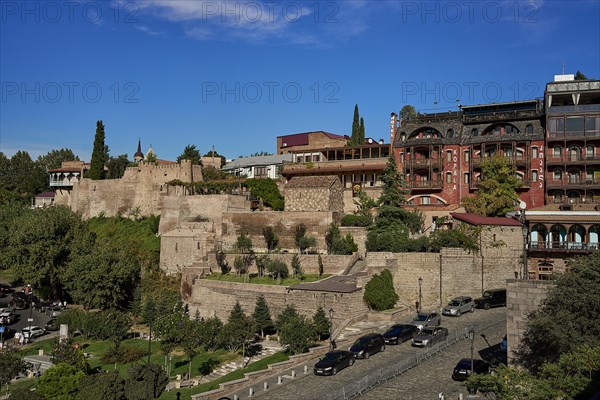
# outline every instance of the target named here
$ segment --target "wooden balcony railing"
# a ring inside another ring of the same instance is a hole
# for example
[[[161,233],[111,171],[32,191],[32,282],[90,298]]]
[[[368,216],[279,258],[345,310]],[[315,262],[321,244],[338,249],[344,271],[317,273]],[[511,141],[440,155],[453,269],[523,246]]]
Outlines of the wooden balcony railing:
[[[553,242],[535,241],[529,243],[529,250],[539,250],[562,251],[568,251],[572,250],[577,251],[583,251],[600,250],[599,242],[588,243],[578,242]]]
[[[546,182],[546,188],[565,188],[567,187],[572,188],[600,188],[600,178],[595,178],[589,179],[577,177],[566,177],[568,178],[556,179],[548,179]]]
[[[430,181],[408,181],[406,182],[406,186],[411,189],[442,189],[443,187],[443,182],[440,180],[432,180]]]

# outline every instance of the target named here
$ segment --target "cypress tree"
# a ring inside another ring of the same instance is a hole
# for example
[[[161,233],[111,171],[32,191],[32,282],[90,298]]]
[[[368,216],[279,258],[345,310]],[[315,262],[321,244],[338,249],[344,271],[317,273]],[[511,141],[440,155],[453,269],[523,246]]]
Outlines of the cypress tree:
[[[96,132],[94,140],[93,152],[92,152],[90,169],[88,175],[90,179],[95,180],[99,180],[104,179],[105,174],[104,167],[107,160],[105,159],[106,155],[105,137],[104,126],[102,120],[98,120],[97,123]]]
[[[360,129],[360,121],[358,105],[356,103],[354,110],[354,114],[353,118],[352,129],[351,138],[349,139],[347,144],[351,146],[355,146],[361,144],[359,143]]]
[[[256,302],[254,311],[252,315],[255,321],[262,338],[264,338],[264,332],[269,330],[273,328],[274,324],[271,317],[269,308],[263,295],[260,295]]]
[[[358,145],[363,145],[365,142],[365,128],[364,121],[363,117],[360,117],[359,137],[359,141]]]

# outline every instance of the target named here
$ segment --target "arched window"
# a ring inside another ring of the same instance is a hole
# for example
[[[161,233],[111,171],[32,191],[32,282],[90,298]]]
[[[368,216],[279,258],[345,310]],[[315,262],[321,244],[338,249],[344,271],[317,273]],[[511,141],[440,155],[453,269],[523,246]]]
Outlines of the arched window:
[[[592,145],[588,145],[586,149],[586,157],[589,159],[593,159],[595,154],[595,147]]]
[[[555,191],[553,195],[553,202],[556,203],[561,203],[562,201],[562,192],[560,191]]]
[[[533,134],[533,126],[531,124],[527,124],[525,129],[525,133],[528,134]]]
[[[553,157],[558,158],[562,157],[561,156],[562,148],[559,146],[555,146],[553,149]]]
[[[559,168],[555,169],[554,168],[553,175],[553,180],[556,181],[560,181],[562,178],[562,170]]]
[[[453,138],[454,136],[454,129],[451,128],[447,130],[446,137],[449,138]]]
[[[537,182],[538,180],[538,171],[534,170],[532,172],[532,180],[533,182]]]
[[[570,161],[579,161],[581,157],[582,152],[580,147],[575,145],[573,145],[569,147],[569,155]]]
[[[469,150],[465,150],[464,153],[464,160],[465,162],[469,162],[470,160],[470,152]]]
[[[453,151],[450,150],[446,151],[446,160],[447,162],[451,162],[452,160],[452,152]]]
[[[451,172],[447,172],[446,175],[446,183],[452,183],[452,176]]]
[[[473,128],[471,131],[471,136],[474,136],[475,137],[479,135],[478,129],[477,128]]]

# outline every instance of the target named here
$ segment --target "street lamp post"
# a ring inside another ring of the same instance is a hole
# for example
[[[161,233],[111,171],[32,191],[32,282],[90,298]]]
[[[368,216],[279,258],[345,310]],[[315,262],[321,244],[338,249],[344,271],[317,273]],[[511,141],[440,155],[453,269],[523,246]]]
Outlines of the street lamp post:
[[[521,211],[519,215],[519,220],[522,224],[523,246],[523,270],[522,279],[529,279],[528,266],[527,250],[528,230],[525,212],[526,212],[526,204],[524,201],[520,201],[519,207]]]
[[[470,350],[471,352],[471,376],[473,375],[474,369],[474,362],[473,358],[474,348],[474,343],[475,331],[473,326],[472,326],[469,328],[468,335],[471,342]]]
[[[333,331],[333,318],[334,312],[333,308],[330,308],[329,311],[329,340],[330,344],[329,347],[329,351],[333,351],[334,350]]]
[[[416,310],[420,313],[422,309],[422,281],[423,281],[421,277],[418,278],[419,288],[419,297],[418,310]]]

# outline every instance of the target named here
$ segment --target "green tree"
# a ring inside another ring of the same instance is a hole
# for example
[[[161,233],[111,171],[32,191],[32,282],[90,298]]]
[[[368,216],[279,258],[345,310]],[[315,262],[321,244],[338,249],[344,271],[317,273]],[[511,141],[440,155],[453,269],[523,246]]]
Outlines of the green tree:
[[[356,146],[363,145],[365,141],[364,130],[364,121],[360,116],[358,106],[356,103],[354,110],[351,134],[351,136],[347,143],[348,146]]]
[[[93,180],[99,180],[104,179],[105,175],[104,168],[108,160],[106,153],[105,136],[105,127],[101,119],[97,123],[96,130],[91,158],[90,167],[88,173],[88,177]]]
[[[89,365],[82,350],[79,348],[74,346],[72,340],[64,340],[62,341],[57,339],[53,345],[51,353],[51,360],[53,364],[67,364],[73,366],[78,370],[87,373],[89,370]]]
[[[193,358],[196,354],[197,350],[200,346],[200,338],[201,320],[196,320],[184,319],[184,325],[181,330],[182,334],[181,343],[184,351],[188,358],[188,378],[191,378],[191,367]]]
[[[85,376],[84,372],[69,364],[57,364],[48,369],[39,379],[36,384],[36,391],[46,399],[49,400],[69,400],[73,398],[77,391],[80,383]]]
[[[312,319],[312,323],[316,334],[320,340],[329,335],[330,322],[326,315],[325,311],[322,306],[319,306]]]
[[[15,349],[7,349],[0,351],[0,390],[2,385],[7,385],[18,375],[24,373],[27,369],[27,363],[23,361],[21,353]]]
[[[575,80],[588,80],[589,78],[584,74],[580,71],[578,70],[575,75]]]
[[[126,242],[118,246],[106,240],[96,240],[93,246],[75,251],[72,255],[69,263],[62,273],[62,277],[73,300],[88,307],[105,309],[114,308],[124,309],[129,306],[133,294],[130,288],[135,287],[140,280],[140,264],[139,255],[134,247]]]
[[[195,145],[190,144],[185,147],[182,154],[177,157],[177,162],[180,163],[184,159],[191,160],[193,165],[202,165],[201,155],[199,151],[197,150]]]
[[[215,351],[219,347],[220,343],[219,333],[223,330],[223,324],[219,318],[214,316],[203,320],[200,326],[199,336],[201,346],[208,351]]]
[[[300,316],[292,306],[288,306],[282,313],[278,319],[277,326],[279,338],[282,345],[287,346],[293,354],[299,354],[307,351],[309,347],[317,338],[316,331],[310,322],[304,316]],[[292,307],[291,310],[287,308]]]
[[[246,179],[245,184],[249,189],[252,195],[260,199],[266,207],[270,207],[275,211],[280,211],[284,210],[284,199],[275,181],[269,178],[265,179]]]
[[[146,400],[149,398],[159,398],[169,382],[169,378],[164,370],[161,366],[152,363],[147,370],[147,366],[138,364],[128,370],[128,377],[125,381],[124,386],[125,398],[128,400]]]
[[[254,262],[256,257],[253,248],[253,244],[251,238],[243,232],[239,234],[236,240],[235,247],[237,252],[241,253],[241,256],[236,257],[234,261],[234,265],[239,275],[248,273],[250,268]]]
[[[301,280],[302,270],[301,263],[298,255],[294,254],[291,262],[291,266],[293,277],[300,277]]]
[[[516,202],[518,202],[519,197],[515,189],[521,187],[522,183],[516,176],[514,167],[510,163],[508,158],[500,156],[495,156],[484,160],[481,164],[481,176],[479,182],[479,188],[475,196],[466,198],[462,201],[467,212],[480,214],[486,216],[504,216],[506,213],[514,210]]]
[[[370,308],[379,311],[390,309],[394,307],[399,298],[399,297],[395,290],[393,282],[393,277],[391,273],[388,269],[384,269],[381,273],[374,275],[369,282],[365,285],[364,299],[369,307]]]
[[[66,207],[57,206],[44,209],[31,210],[22,214],[13,221],[12,234],[9,239],[5,254],[7,265],[11,266],[15,273],[15,277],[35,286],[52,288],[55,296],[61,296],[63,286],[62,275],[71,255],[71,246],[75,237],[79,235],[85,235],[86,227],[80,216],[72,212]]]
[[[405,190],[402,189],[404,185],[404,180],[402,174],[397,169],[396,157],[392,154],[389,158],[382,176],[382,192],[378,201],[379,206],[385,206],[402,207],[405,203]]]
[[[365,216],[371,218],[371,209],[377,206],[377,201],[370,197],[363,189],[358,192],[358,200],[354,200],[354,202],[357,207],[355,214]]]
[[[318,276],[320,277],[323,275],[324,271],[324,267],[321,255],[319,253],[318,258]]]
[[[274,327],[269,308],[267,302],[262,294],[257,298],[256,302],[252,317],[256,323],[257,329],[261,336],[263,339],[265,331],[268,331]]]
[[[30,199],[38,193],[46,189],[49,185],[47,172],[35,162],[31,158],[27,151],[18,151],[8,160],[3,154],[0,158],[0,166],[6,169],[1,174],[2,178],[0,179],[1,187],[11,193],[11,195],[5,195],[6,197],[19,199],[19,201],[29,204]]]
[[[592,253],[591,255],[578,258],[568,263],[570,271],[559,276],[556,280],[556,286],[548,291],[547,297],[542,301],[539,309],[529,315],[526,329],[520,346],[517,350],[516,362],[533,372],[538,371],[545,362],[556,362],[561,354],[574,351],[575,347],[585,344],[597,345],[600,334],[600,319],[594,316],[600,315],[600,302],[590,295],[600,292],[600,253]]]
[[[251,317],[246,316],[241,307],[238,300],[235,304],[230,314],[227,322],[221,331],[221,342],[224,344],[225,348],[231,352],[237,352],[241,346],[245,348],[246,343],[253,338],[256,331],[255,323]]]
[[[294,241],[296,246],[298,250],[298,255],[309,249],[316,246],[316,238],[306,235],[307,229],[304,224],[299,224],[294,227]]]
[[[156,164],[157,162],[157,157],[156,153],[152,150],[150,150],[147,154],[145,158],[144,162],[151,164]]]
[[[62,148],[58,150],[53,150],[49,151],[46,155],[39,156],[37,160],[37,164],[45,171],[52,169],[56,169],[61,167],[63,161],[78,161],[79,157],[75,155],[71,149],[66,148]]]
[[[414,106],[410,105],[404,105],[400,111],[400,115],[399,116],[401,120],[401,122],[404,122],[415,119],[417,117],[417,113]]]
[[[270,253],[278,247],[279,241],[278,235],[273,227],[269,225],[268,225],[264,227],[263,227],[262,231],[263,237],[267,246],[267,250],[269,254]]]
[[[343,255],[349,255],[358,250],[358,247],[354,241],[352,235],[347,233],[346,237],[342,237],[339,227],[335,223],[331,223],[329,228],[325,236],[325,240],[327,245],[327,249],[329,254]]]
[[[229,273],[231,269],[226,258],[226,254],[221,250],[215,253],[215,256],[217,264],[221,270],[222,275]]]
[[[299,316],[294,304],[288,304],[280,314],[276,318],[275,324],[275,328],[279,331],[284,327],[282,326],[290,321],[290,320]]]
[[[34,390],[26,389],[17,389],[13,391],[12,391],[10,395],[10,399],[13,400],[46,400],[45,398],[35,391]]]
[[[285,262],[280,260],[273,260],[267,264],[267,271],[272,275],[273,279],[277,279],[280,283],[282,279],[287,279],[289,274],[289,270]]]
[[[130,164],[127,154],[123,154],[116,157],[110,157],[107,162],[107,168],[106,179],[118,179],[122,178],[128,165]]]
[[[83,378],[79,385],[75,400],[125,400],[124,381],[116,370],[112,372],[108,372],[89,375]]]

